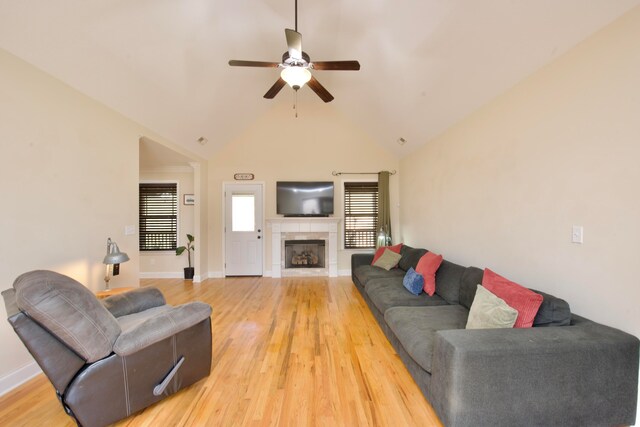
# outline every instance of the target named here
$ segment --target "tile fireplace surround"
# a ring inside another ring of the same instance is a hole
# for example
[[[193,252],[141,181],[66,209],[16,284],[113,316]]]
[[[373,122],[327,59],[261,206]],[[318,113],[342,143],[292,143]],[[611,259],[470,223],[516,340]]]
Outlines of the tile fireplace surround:
[[[267,225],[270,229],[272,266],[271,267],[272,277],[277,278],[284,276],[309,275],[327,275],[331,277],[338,277],[337,259],[337,238],[339,218],[333,217],[288,217],[266,219]],[[284,269],[284,240],[302,240],[312,239],[325,240],[325,257],[326,267],[319,269]]]

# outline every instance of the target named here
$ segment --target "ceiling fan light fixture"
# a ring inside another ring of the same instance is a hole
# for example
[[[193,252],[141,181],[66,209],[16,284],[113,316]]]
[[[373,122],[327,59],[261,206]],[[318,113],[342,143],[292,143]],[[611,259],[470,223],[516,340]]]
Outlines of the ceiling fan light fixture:
[[[310,71],[306,68],[298,66],[291,66],[283,69],[281,73],[281,78],[291,87],[295,90],[299,89],[311,79],[311,75]]]

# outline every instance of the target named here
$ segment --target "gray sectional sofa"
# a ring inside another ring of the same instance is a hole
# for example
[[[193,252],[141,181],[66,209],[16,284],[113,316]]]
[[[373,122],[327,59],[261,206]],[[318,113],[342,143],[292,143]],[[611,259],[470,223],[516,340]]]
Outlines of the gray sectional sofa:
[[[402,257],[397,268],[388,271],[371,265],[373,254],[354,254],[351,259],[352,279],[377,321],[426,398],[431,404],[445,426],[600,426],[629,425],[635,422],[638,390],[639,342],[636,337],[571,313],[566,301],[538,291],[545,297],[531,329],[465,329],[468,314],[478,285],[482,282],[483,270],[475,267],[464,267],[444,260],[436,274],[436,293],[430,297],[424,293],[416,297],[403,287],[402,280],[409,267],[414,267],[426,250],[405,246],[401,250]]]

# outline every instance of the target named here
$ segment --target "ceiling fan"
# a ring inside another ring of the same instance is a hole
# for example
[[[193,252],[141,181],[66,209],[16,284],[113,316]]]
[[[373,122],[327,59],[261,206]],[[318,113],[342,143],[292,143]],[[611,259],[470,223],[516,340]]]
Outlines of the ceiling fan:
[[[360,64],[357,60],[334,61],[320,61],[312,62],[308,54],[302,50],[302,35],[297,30],[297,0],[295,0],[295,30],[285,29],[288,50],[282,55],[282,62],[271,62],[236,60],[230,60],[229,65],[234,66],[273,68],[281,68],[282,70],[279,78],[269,90],[265,93],[264,98],[273,99],[287,83],[295,92],[306,84],[325,102],[331,102],[334,98],[318,80],[311,74],[310,70],[351,70],[356,71],[360,69]]]

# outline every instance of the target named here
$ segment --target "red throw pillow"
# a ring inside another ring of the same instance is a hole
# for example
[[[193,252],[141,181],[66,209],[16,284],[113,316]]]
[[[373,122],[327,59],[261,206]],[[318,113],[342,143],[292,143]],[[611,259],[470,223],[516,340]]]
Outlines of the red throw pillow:
[[[489,269],[485,269],[482,281],[482,286],[503,300],[510,306],[518,311],[518,316],[513,328],[528,328],[532,326],[534,319],[543,300],[543,296],[528,289],[497,274]]]
[[[439,255],[432,252],[428,252],[421,257],[417,264],[415,271],[423,276],[424,280],[423,290],[430,296],[434,295],[436,286],[435,275],[443,260],[442,255]]]
[[[377,249],[371,264],[372,266],[383,253],[385,249],[388,249],[394,252],[399,254],[403,244],[399,242],[399,244],[392,246],[384,246]]]

